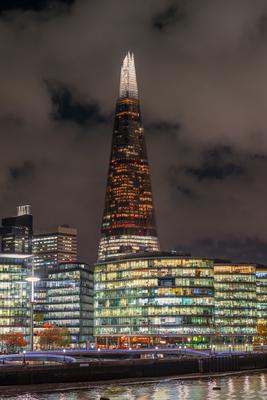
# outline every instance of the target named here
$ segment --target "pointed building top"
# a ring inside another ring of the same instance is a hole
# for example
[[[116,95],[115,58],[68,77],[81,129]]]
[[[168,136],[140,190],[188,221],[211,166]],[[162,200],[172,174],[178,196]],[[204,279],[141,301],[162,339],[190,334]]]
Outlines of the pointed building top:
[[[125,97],[135,98],[138,99],[138,90],[137,85],[135,68],[134,57],[133,53],[128,52],[123,61],[121,69],[120,88],[120,95],[119,93],[120,98]]]

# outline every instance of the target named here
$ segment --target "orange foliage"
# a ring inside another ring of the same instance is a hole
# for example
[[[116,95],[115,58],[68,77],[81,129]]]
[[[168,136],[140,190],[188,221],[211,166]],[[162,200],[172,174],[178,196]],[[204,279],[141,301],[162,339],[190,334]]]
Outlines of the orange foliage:
[[[3,346],[7,346],[6,347],[8,351],[13,351],[17,348],[19,348],[23,347],[27,345],[27,343],[24,338],[23,334],[19,332],[11,332],[9,333],[0,335],[1,346],[1,350],[3,350]]]

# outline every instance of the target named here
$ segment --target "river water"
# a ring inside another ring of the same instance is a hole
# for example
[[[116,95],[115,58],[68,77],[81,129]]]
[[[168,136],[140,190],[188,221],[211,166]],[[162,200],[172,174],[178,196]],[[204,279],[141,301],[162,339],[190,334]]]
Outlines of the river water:
[[[130,384],[124,383],[116,383],[108,385],[104,385],[94,386],[84,389],[63,392],[43,393],[36,394],[32,393],[2,396],[0,391],[0,400],[99,400],[101,396],[113,400],[217,400],[221,399],[226,400],[236,400],[243,399],[248,400],[267,399],[267,373],[254,373],[256,374],[224,377],[207,380],[183,380],[168,379],[157,381],[150,383],[143,383],[139,382]],[[214,387],[220,387],[220,390],[214,390]]]

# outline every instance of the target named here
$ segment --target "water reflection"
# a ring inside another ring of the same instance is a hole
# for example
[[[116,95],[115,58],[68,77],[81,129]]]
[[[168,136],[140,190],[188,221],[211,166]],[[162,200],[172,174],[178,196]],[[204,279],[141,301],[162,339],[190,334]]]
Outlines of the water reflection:
[[[0,400],[99,400],[101,396],[114,400],[201,400],[205,399],[210,400],[250,400],[267,399],[267,374],[257,374],[225,377],[207,380],[182,381],[174,380],[165,380],[153,383],[140,383],[129,385],[116,383],[106,386],[102,385],[76,391],[62,392],[57,392],[46,394],[27,394],[7,396],[0,396]],[[220,390],[214,390],[215,387],[220,387]]]

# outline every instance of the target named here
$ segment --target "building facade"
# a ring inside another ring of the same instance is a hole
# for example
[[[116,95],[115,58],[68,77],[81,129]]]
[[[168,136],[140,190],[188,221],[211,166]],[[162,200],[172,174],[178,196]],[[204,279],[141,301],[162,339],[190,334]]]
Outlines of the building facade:
[[[98,257],[99,261],[107,260],[115,256],[144,252],[154,252],[159,251],[159,244],[157,236],[149,168],[143,127],[142,123],[136,78],[134,58],[133,54],[127,53],[121,68],[120,91],[116,106],[115,119],[105,201]]]
[[[66,225],[58,226],[55,230],[44,231],[40,233],[34,235],[33,242],[33,255],[34,269],[40,272],[48,270],[48,271],[59,264],[65,262],[77,262],[77,229],[70,227]]]
[[[2,227],[0,227],[1,246],[1,250],[3,253],[16,254],[32,254],[32,246],[33,224],[33,218],[31,212],[31,208],[28,204],[23,206],[17,206],[17,215],[13,217],[2,218]]]
[[[256,281],[257,303],[257,321],[260,328],[260,324],[261,325],[261,329],[265,330],[267,333],[267,266],[260,265],[256,265]]]
[[[252,264],[235,264],[228,263],[224,264],[214,264],[214,282],[215,304],[215,340],[218,345],[227,345],[236,349],[245,345],[249,345],[253,343],[253,339],[257,333],[257,304],[256,281],[256,266]]]
[[[205,348],[210,344],[214,329],[214,293],[213,260],[174,255],[155,255],[141,256],[137,255],[123,259],[107,261],[96,264],[95,269],[95,340],[99,346],[135,347],[166,344],[187,345],[197,348]]]
[[[5,254],[1,253],[0,256],[0,335],[5,334],[18,332],[22,333],[26,341],[29,342],[30,328],[30,287],[26,279],[31,271],[28,263],[29,259],[27,255],[11,254]]]
[[[86,347],[92,338],[93,334],[93,268],[83,263],[62,263],[49,272],[47,284],[47,304],[45,316],[45,321],[50,324],[58,326],[63,328],[67,328],[70,334],[72,347]]]

